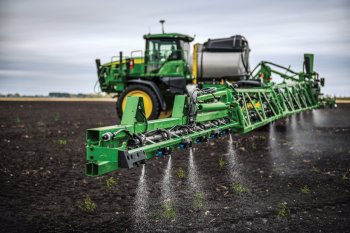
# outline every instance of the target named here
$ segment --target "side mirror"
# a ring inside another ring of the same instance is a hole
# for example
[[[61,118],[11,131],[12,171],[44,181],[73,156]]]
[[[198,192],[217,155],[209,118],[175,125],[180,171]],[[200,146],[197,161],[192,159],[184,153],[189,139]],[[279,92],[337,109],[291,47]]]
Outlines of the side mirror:
[[[324,87],[325,82],[325,78],[321,78],[320,81],[321,86]]]

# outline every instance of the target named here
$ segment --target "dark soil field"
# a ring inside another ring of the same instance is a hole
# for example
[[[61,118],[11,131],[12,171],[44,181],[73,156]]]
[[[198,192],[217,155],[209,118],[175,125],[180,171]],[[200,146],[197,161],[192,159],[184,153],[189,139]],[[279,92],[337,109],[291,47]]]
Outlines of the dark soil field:
[[[192,156],[189,150],[178,151],[167,157],[147,161],[145,166],[129,170],[124,169],[96,178],[86,177],[84,173],[85,155],[85,129],[117,123],[113,103],[109,102],[0,102],[0,157],[0,232],[230,232],[350,232],[350,105],[339,105],[338,109],[325,109],[309,111],[284,119],[244,136],[235,135],[195,146]]]

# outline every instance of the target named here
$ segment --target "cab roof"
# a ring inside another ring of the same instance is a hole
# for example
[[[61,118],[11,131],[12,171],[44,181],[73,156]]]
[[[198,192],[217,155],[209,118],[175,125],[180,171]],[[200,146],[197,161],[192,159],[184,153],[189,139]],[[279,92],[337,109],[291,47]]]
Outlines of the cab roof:
[[[147,34],[142,37],[145,39],[164,39],[168,38],[175,39],[179,39],[183,40],[187,42],[191,42],[195,39],[194,38],[184,34],[176,33],[165,33],[163,34]]]

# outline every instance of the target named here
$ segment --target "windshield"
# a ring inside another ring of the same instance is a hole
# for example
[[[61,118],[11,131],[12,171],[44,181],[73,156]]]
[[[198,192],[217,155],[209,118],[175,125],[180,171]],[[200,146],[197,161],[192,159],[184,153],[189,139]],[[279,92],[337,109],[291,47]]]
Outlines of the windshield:
[[[182,45],[182,41],[180,46],[180,40],[174,39],[149,39],[148,41],[147,39],[146,50],[146,64],[147,64],[146,68],[146,72],[157,72],[166,61],[177,60],[184,59],[184,57],[188,57],[183,55]]]
[[[190,59],[190,44],[189,42],[181,41],[180,40],[182,51],[183,49],[183,55],[185,60],[187,64],[189,64],[191,60]]]

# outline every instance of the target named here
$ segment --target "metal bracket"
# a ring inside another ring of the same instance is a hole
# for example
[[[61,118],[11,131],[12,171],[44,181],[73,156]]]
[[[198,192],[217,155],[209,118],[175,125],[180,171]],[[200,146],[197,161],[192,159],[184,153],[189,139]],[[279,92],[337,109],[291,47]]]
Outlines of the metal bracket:
[[[127,151],[121,151],[119,154],[119,167],[124,168],[131,168],[145,162],[146,158],[146,155],[144,151],[138,151],[134,153],[130,153]]]

